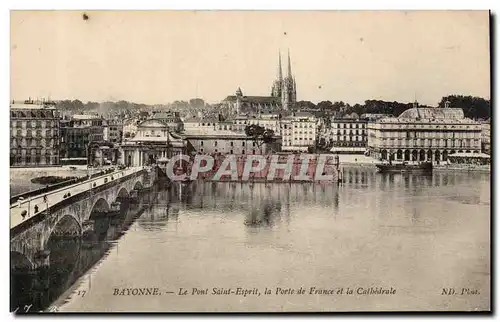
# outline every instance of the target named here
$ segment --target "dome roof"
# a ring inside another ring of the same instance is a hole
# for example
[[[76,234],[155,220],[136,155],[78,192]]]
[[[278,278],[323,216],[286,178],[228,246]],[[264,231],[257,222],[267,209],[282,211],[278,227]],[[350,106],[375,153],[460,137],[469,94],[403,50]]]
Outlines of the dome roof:
[[[464,119],[464,111],[460,108],[410,108],[399,115],[398,119],[415,119],[419,118],[426,119]]]

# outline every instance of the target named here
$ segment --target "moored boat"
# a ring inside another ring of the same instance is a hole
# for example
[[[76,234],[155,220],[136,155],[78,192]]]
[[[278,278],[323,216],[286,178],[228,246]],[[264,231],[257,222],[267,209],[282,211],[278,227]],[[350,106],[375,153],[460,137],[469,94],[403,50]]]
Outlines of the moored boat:
[[[433,164],[430,162],[409,163],[405,162],[401,163],[394,163],[386,163],[376,164],[376,166],[380,172],[416,172],[431,173],[433,169]]]

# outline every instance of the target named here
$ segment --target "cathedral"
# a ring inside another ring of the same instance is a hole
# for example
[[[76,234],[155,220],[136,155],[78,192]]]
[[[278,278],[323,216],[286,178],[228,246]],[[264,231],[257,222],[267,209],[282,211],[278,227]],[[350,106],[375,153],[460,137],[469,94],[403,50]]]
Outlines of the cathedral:
[[[288,51],[288,63],[287,74],[285,78],[283,78],[282,73],[281,57],[281,53],[279,54],[278,71],[278,78],[274,81],[271,94],[272,97],[279,97],[281,100],[281,105],[284,110],[290,110],[293,106],[296,101],[296,84],[295,79],[292,75],[291,62],[290,58],[290,54]]]
[[[288,51],[288,58],[287,75],[283,78],[281,59],[281,54],[279,54],[277,79],[273,83],[271,91],[271,96],[245,96],[240,88],[238,88],[235,94],[227,97],[222,103],[234,114],[249,113],[271,113],[284,110],[285,111],[291,111],[296,102],[296,84],[295,79],[292,75],[292,70],[291,65],[290,54]]]

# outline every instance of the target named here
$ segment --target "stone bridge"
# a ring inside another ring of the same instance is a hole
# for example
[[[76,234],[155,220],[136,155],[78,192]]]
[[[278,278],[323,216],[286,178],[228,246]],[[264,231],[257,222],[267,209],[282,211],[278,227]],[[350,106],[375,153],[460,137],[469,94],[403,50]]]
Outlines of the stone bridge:
[[[125,201],[137,194],[132,192],[150,188],[156,180],[157,172],[153,169],[145,169],[141,169],[122,176],[115,176],[111,182],[102,178],[94,179],[94,181],[100,180],[100,184],[93,185],[91,180],[87,183],[88,189],[72,195],[56,203],[36,214],[14,227],[11,226],[11,239],[10,243],[11,257],[11,269],[34,270],[49,265],[50,251],[48,244],[51,239],[66,238],[79,238],[84,234],[86,225],[93,222],[101,216],[106,216],[116,201]]]

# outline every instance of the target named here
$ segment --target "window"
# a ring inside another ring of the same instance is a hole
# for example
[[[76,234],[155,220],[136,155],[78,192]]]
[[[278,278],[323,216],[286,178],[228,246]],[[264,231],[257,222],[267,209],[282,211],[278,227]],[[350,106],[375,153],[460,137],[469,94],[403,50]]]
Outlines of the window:
[[[232,149],[231,151],[230,149],[230,154],[234,154]]]
[[[231,140],[230,145],[232,148],[233,146],[233,142]],[[232,152],[231,151],[231,153],[232,153]]]
[[[255,154],[255,149],[253,149],[252,152],[252,154]]]
[[[204,146],[204,141],[200,141],[200,146]]]
[[[243,146],[245,146],[245,142],[243,140],[242,145]],[[244,151],[244,150],[243,149],[243,151]],[[243,152],[243,154],[244,154],[244,153]]]
[[[32,155],[28,154],[26,156],[26,163],[31,163],[31,156]],[[29,151],[30,150],[26,151],[29,152]]]
[[[51,163],[50,158],[51,157],[47,155],[45,158],[45,162],[46,164],[50,164]]]
[[[217,141],[214,142],[214,147],[217,147]]]
[[[242,154],[245,154],[245,150],[242,150]]]

